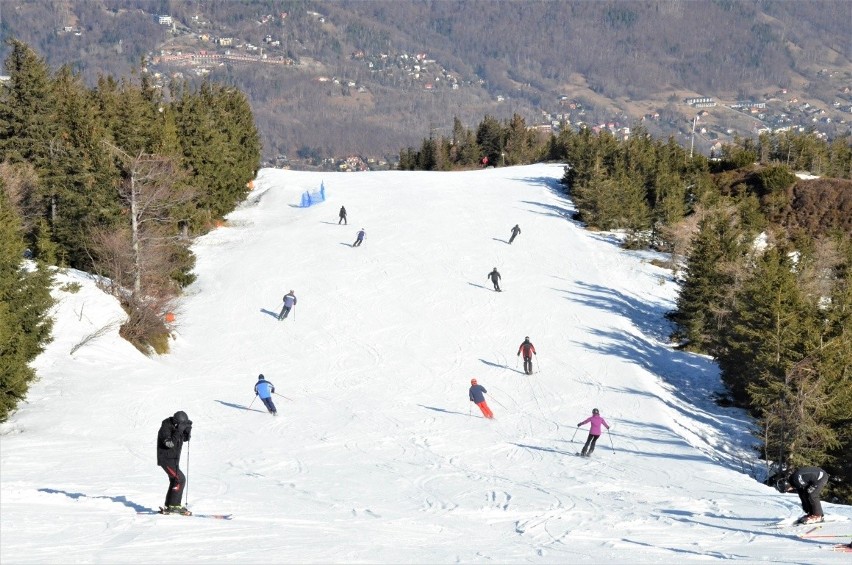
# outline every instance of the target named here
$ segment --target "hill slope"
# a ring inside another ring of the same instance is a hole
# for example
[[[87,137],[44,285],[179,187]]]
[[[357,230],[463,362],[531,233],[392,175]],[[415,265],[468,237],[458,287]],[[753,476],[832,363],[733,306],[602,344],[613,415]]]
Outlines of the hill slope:
[[[27,402],[2,428],[0,562],[13,563],[60,561],[139,562],[666,562],[730,558],[751,561],[841,563],[842,554],[819,550],[835,539],[804,540],[765,525],[799,516],[797,497],[780,495],[739,471],[747,455],[749,422],[740,411],[715,407],[708,398],[719,385],[716,367],[705,358],[670,350],[663,341],[662,313],[672,306],[676,289],[662,270],[619,248],[612,236],[588,233],[568,219],[574,207],[558,193],[559,165],[537,165],[460,173],[399,172],[340,174],[261,170],[249,202],[229,216],[229,225],[196,242],[198,280],[184,299],[172,354],[148,360],[118,338],[114,328],[99,337],[93,334],[123,314],[80,273],[63,277],[83,284],[80,292],[59,292],[57,339],[37,361],[40,377]],[[182,461],[189,478],[188,505],[197,512],[233,512],[231,521],[148,515],[163,501],[167,477],[155,464],[155,435],[162,419],[184,409],[196,424]],[[574,456],[586,434],[575,427],[597,406],[613,427],[590,460]],[[258,372],[276,384],[279,417],[271,418],[252,397]],[[471,376],[485,386],[496,420],[487,421],[473,413],[466,394]],[[525,376],[513,356],[525,334],[537,345],[537,373]],[[852,508],[825,505],[835,522],[825,524],[825,534],[848,533]],[[296,208],[301,191],[326,185],[329,201],[308,209]],[[290,320],[275,321],[282,294],[293,288],[300,300]],[[492,292],[485,276],[495,266],[502,272],[504,293]],[[349,247],[361,225],[368,231],[363,247]],[[346,205],[351,225],[337,226],[338,206]],[[515,222],[524,231],[511,246],[505,242]]]

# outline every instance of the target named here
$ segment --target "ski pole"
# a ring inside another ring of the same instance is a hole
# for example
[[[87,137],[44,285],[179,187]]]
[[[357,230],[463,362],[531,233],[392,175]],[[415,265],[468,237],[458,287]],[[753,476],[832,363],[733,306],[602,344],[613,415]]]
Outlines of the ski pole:
[[[537,368],[537,372],[539,373],[541,372],[541,368],[540,363],[537,358],[537,355],[535,355],[535,359]]]
[[[275,394],[284,398],[291,401],[293,400],[290,398],[275,392],[272,393]]]
[[[573,443],[576,435],[579,429],[580,429],[579,426],[575,429],[574,435],[573,433],[571,440],[571,443]]]
[[[519,361],[520,357],[518,357],[520,356],[516,357],[516,369],[517,369],[519,365]]]
[[[492,396],[491,399],[495,402],[501,407],[505,409],[507,409],[505,406],[500,403],[497,399]]]
[[[251,402],[248,408],[249,409],[251,409],[251,407],[256,399],[257,399],[257,395],[255,395],[255,396]]]
[[[608,436],[610,440],[613,454],[615,454],[614,447],[612,440],[612,437],[609,429],[606,431],[608,432]]]
[[[186,489],[185,487],[186,494],[185,498],[186,502],[186,506],[188,507],[189,501],[188,492],[189,494],[189,488],[188,479],[190,467],[190,449],[189,442],[187,442],[187,468],[185,476],[186,476]]]

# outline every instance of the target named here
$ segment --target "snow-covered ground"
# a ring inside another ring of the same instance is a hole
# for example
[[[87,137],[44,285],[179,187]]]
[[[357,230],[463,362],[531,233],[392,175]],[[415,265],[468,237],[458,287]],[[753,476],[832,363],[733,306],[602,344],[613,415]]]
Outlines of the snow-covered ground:
[[[720,388],[717,368],[709,359],[670,349],[663,313],[672,308],[676,290],[669,273],[650,264],[651,255],[623,251],[612,234],[588,232],[570,219],[574,205],[559,193],[560,165],[538,165],[467,172],[313,173],[262,169],[247,203],[228,217],[228,225],[196,241],[198,279],[181,302],[171,354],[147,359],[116,335],[123,311],[79,272],[61,274],[55,340],[35,362],[40,378],[17,413],[0,429],[0,563],[455,563],[670,563],[729,559],[747,562],[848,563],[848,556],[829,549],[844,538],[799,539],[793,530],[767,526],[801,516],[797,496],[780,494],[754,480],[748,418],[741,411],[714,406],[711,395]],[[160,421],[181,409],[194,421],[192,442],[184,447],[182,466],[189,476],[187,502],[193,511],[234,513],[228,521],[151,514],[164,500],[168,477],[156,466],[155,441]],[[587,432],[576,427],[596,406],[611,425],[591,459],[575,457]],[[852,535],[852,508],[825,504],[829,518],[820,535]],[[276,385],[279,415],[273,419],[254,398],[253,386],[260,372]],[[485,386],[496,420],[484,420],[467,398],[470,378]],[[527,334],[538,349],[536,373],[525,376],[515,353]],[[325,183],[329,201],[304,210],[297,207],[301,193]],[[276,321],[282,295],[292,288],[300,301],[289,320]],[[497,266],[505,292],[495,293],[485,275]],[[368,232],[362,248],[350,247],[360,226]],[[349,211],[349,226],[337,224],[340,205]],[[523,233],[509,246],[510,228],[518,222]]]

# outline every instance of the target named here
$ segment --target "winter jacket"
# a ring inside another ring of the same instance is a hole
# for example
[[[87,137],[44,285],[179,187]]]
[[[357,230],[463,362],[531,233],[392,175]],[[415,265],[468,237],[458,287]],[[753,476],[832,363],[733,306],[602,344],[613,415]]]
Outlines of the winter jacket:
[[[365,236],[365,231],[363,230],[359,230],[357,233],[356,239],[359,240],[363,240]]]
[[[806,491],[824,477],[827,477],[827,473],[822,469],[818,467],[803,467],[795,470],[790,477],[789,482],[797,491]]]
[[[296,305],[297,301],[297,299],[294,294],[287,293],[283,298],[284,304],[287,308],[291,308]],[[310,309],[310,304],[309,307]]]
[[[347,214],[345,207],[341,207],[339,212],[339,216],[340,218],[344,218],[348,215]]]
[[[535,350],[534,345],[530,341],[526,340],[519,346],[518,354],[523,353],[524,358],[530,358],[533,354],[537,354]]]
[[[488,391],[481,385],[477,384],[471,386],[469,392],[469,397],[471,401],[477,404],[481,403],[485,401],[484,394]]]
[[[501,280],[501,276],[497,270],[495,269],[487,275],[487,278],[491,278],[492,282],[497,282],[500,278]]]
[[[177,466],[180,459],[183,442],[190,439],[192,422],[188,421],[178,429],[178,427],[173,417],[168,417],[162,421],[157,440],[157,464],[160,466]]]
[[[601,435],[601,424],[608,429],[611,428],[601,415],[593,415],[588,418],[582,422],[578,424],[578,427],[590,422],[591,422],[590,431],[590,435],[599,436]]]
[[[256,384],[254,388],[256,394],[262,399],[267,398],[271,398],[271,394],[275,392],[275,387],[271,382],[264,380],[259,380]]]
[[[512,228],[511,233],[515,236],[521,233],[521,230],[518,225],[517,225]]]

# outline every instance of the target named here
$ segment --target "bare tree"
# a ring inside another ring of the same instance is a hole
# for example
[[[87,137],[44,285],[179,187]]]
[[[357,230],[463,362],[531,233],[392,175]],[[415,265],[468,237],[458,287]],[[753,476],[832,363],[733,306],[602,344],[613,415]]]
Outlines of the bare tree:
[[[119,197],[127,207],[128,223],[117,231],[129,230],[129,237],[125,241],[120,234],[99,233],[97,239],[100,244],[100,250],[110,257],[104,258],[113,274],[120,276],[121,285],[131,284],[133,296],[141,297],[145,294],[163,291],[168,284],[169,274],[174,266],[168,248],[181,238],[177,227],[181,219],[174,215],[182,206],[192,200],[197,192],[185,183],[186,173],[169,157],[142,153],[132,156],[114,145],[108,144],[111,150],[122,159],[126,177],[119,187]],[[125,265],[127,253],[122,251],[122,247],[129,250],[130,266]]]

